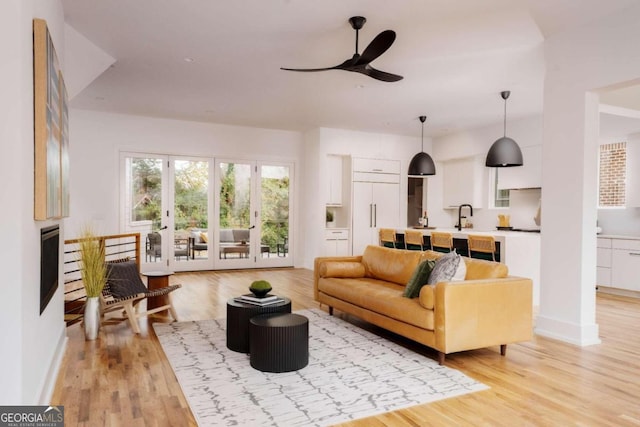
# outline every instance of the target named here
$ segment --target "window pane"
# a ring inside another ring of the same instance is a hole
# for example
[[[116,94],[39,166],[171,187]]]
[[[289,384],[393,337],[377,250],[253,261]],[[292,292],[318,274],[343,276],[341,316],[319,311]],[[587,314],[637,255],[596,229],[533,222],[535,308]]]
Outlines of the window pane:
[[[285,166],[277,166],[265,165],[261,167],[261,255],[264,256],[276,254],[282,257],[288,257],[289,204],[290,188],[290,176],[289,167]]]
[[[599,206],[604,207],[616,207],[625,206],[626,198],[626,142],[620,142],[618,143],[604,144],[600,146],[599,161]]]

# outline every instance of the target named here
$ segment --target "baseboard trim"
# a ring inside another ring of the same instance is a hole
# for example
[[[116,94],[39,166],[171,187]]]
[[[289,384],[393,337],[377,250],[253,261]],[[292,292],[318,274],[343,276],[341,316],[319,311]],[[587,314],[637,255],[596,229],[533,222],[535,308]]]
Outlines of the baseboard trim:
[[[38,401],[40,405],[50,405],[51,400],[65,352],[69,338],[66,335],[66,328],[62,328],[62,334],[57,345],[56,350],[47,374],[40,392],[40,397]]]
[[[536,319],[536,326],[534,330],[535,334],[541,336],[565,342],[579,346],[586,346],[600,344],[599,333],[599,328],[597,324],[578,324],[544,316],[539,314]]]

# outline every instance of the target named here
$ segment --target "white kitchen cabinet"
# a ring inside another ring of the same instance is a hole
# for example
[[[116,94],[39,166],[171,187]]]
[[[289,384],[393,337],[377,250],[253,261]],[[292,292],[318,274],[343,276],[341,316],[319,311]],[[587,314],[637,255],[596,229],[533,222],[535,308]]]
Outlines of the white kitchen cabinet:
[[[443,163],[443,208],[457,208],[463,204],[470,204],[475,208],[482,208],[484,204],[484,184],[486,180],[484,160],[481,156],[450,160]]]
[[[342,206],[343,202],[343,193],[342,189],[343,183],[343,156],[337,155],[327,155],[327,172],[325,176],[327,180],[328,190],[328,198],[326,204],[328,206]]]
[[[612,239],[611,276],[611,287],[635,291],[640,291],[640,276],[638,273],[640,270],[640,240],[624,239]]]
[[[393,174],[400,175],[400,161],[396,160],[378,159],[354,158],[353,160],[352,167],[354,172],[366,172],[380,174]]]
[[[597,269],[596,284],[600,286],[604,286],[611,287],[611,277],[612,239],[608,238],[597,238]]]
[[[542,185],[542,145],[521,147],[523,158],[523,166],[515,167],[500,168],[498,174],[498,189],[513,189],[540,188]]]
[[[376,182],[362,182],[354,181],[353,185],[352,200],[352,254],[361,255],[368,244],[378,245],[378,228],[398,228],[400,221],[400,183]]]
[[[349,229],[325,229],[324,256],[350,256],[349,233]]]

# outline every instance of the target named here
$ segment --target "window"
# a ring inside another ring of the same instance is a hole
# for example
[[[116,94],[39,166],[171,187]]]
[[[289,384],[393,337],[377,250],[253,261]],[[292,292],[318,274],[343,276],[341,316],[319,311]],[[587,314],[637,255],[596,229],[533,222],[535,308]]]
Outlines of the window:
[[[509,207],[510,189],[498,189],[498,180],[499,168],[493,168],[492,182],[493,194],[493,207],[498,208],[505,208]]]
[[[619,142],[600,145],[599,154],[599,172],[598,199],[599,207],[624,207],[626,200],[626,142]]]

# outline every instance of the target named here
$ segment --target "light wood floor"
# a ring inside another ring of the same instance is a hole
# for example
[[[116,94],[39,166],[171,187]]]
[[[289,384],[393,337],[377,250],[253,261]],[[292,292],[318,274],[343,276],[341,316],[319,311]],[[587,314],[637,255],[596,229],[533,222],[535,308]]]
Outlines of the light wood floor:
[[[395,426],[640,426],[640,300],[608,295],[598,295],[597,316],[602,344],[582,348],[539,337],[530,342],[510,345],[506,357],[500,357],[498,347],[447,355],[446,364],[491,387],[487,390],[343,424],[350,427]],[[143,336],[134,336],[125,323],[102,326],[98,341],[86,342],[79,323],[68,328],[69,343],[51,403],[65,406],[66,426],[171,426],[195,425],[194,418],[148,321],[142,320]],[[247,271],[182,273],[172,276],[172,283],[183,283],[183,289],[174,292],[174,301],[180,321],[225,317],[227,298],[246,292],[250,282],[259,279],[270,280],[276,293],[289,296],[293,302],[293,310],[318,307],[312,296],[312,272],[303,268]],[[337,312],[338,316],[358,324],[435,359],[436,352]]]

